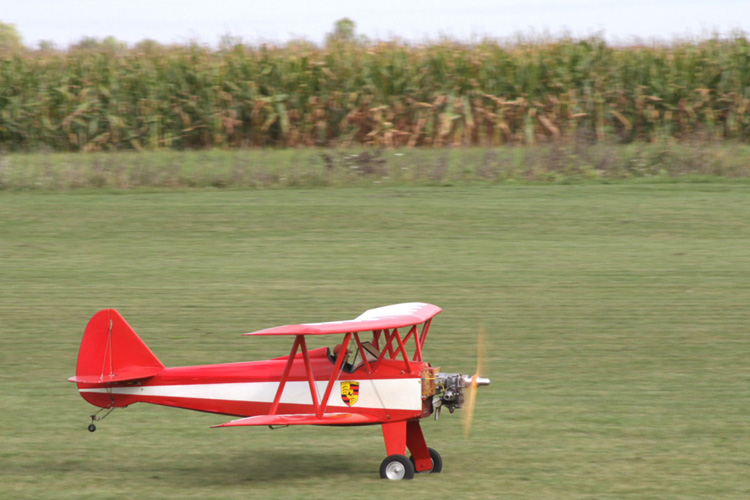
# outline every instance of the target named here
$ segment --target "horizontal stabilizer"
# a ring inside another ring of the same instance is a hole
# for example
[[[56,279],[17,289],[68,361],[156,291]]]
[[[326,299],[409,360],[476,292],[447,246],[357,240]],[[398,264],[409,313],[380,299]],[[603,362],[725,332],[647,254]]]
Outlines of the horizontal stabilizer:
[[[96,384],[108,384],[116,382],[123,382],[139,380],[152,377],[161,371],[161,368],[135,367],[132,369],[122,369],[116,374],[86,375],[70,377],[68,380],[75,383]]]
[[[248,417],[231,421],[220,425],[214,426],[212,428],[224,427],[247,426],[276,426],[299,425],[360,425],[381,423],[376,416],[364,414],[342,413],[324,413],[321,418],[313,414],[293,414],[263,415]]]

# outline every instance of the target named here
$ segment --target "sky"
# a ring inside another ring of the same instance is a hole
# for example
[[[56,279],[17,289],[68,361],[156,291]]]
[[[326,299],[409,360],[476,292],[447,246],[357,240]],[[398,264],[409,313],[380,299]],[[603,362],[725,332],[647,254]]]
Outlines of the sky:
[[[432,0],[382,0],[374,1],[310,0],[182,0],[0,0],[0,22],[15,24],[26,45],[33,48],[42,40],[52,41],[61,49],[86,37],[104,38],[110,36],[132,44],[147,38],[163,43],[182,43],[194,41],[215,46],[226,35],[254,44],[268,42],[282,43],[296,38],[321,43],[336,21],[347,16],[356,23],[356,32],[372,39],[386,40],[396,38],[417,42],[437,39],[443,36],[469,41],[480,38],[512,39],[519,34],[530,36],[569,34],[578,38],[599,34],[615,44],[636,41],[669,41],[678,38],[707,38],[716,33],[725,35],[737,30],[750,34],[750,0],[477,0],[450,1]]]

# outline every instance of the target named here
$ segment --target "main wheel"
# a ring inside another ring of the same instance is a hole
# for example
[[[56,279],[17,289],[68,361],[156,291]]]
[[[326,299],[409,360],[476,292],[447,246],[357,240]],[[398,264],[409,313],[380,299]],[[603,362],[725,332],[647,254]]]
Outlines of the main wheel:
[[[394,480],[407,479],[411,479],[414,477],[415,471],[413,463],[403,455],[394,454],[389,456],[381,463],[380,470],[380,477],[384,479]]]
[[[428,449],[433,466],[431,470],[426,471],[422,471],[419,473],[440,473],[442,469],[443,464],[442,459],[439,453],[435,450],[429,447]],[[415,461],[412,455],[409,459],[413,466]]]

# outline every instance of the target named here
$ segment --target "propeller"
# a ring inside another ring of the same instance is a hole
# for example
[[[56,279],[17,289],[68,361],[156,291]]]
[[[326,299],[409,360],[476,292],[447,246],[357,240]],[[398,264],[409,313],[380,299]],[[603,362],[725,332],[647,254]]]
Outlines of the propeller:
[[[465,438],[469,437],[472,425],[476,402],[476,396],[479,385],[489,385],[490,381],[488,378],[484,378],[480,376],[483,372],[483,367],[485,363],[487,339],[484,327],[480,326],[477,336],[477,363],[476,371],[466,387],[465,399],[463,407],[463,415],[462,420],[464,436]]]

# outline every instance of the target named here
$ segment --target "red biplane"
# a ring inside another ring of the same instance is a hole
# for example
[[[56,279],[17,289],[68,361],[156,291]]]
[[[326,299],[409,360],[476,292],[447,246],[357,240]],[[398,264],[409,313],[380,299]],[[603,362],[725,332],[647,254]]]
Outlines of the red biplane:
[[[443,406],[451,412],[465,404],[471,413],[477,387],[489,384],[489,379],[470,375],[444,373],[423,360],[423,350],[432,318],[442,311],[438,306],[424,303],[404,303],[369,310],[353,320],[280,326],[246,334],[251,336],[276,335],[292,336],[293,342],[289,355],[262,361],[166,368],[115,309],[107,309],[96,313],[87,325],[79,352],[74,381],[85,400],[107,412],[104,416],[92,415],[89,430],[96,431],[95,422],[107,416],[113,409],[140,402],[242,417],[214,427],[313,425],[354,426],[380,424],[382,428],[387,456],[380,466],[380,476],[389,479],[411,479],[415,472],[441,472],[442,460],[437,451],[427,447],[420,425],[420,419],[435,414],[436,420]],[[308,348],[308,336],[339,335],[344,337],[335,347]],[[408,447],[412,458],[405,456]]]

